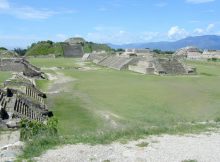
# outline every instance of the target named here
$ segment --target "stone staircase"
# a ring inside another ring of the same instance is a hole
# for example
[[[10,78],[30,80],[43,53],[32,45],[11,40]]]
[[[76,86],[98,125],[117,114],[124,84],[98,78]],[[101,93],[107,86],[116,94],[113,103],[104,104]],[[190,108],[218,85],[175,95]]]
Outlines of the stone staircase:
[[[99,63],[99,65],[104,66],[118,70],[120,70],[125,69],[128,65],[133,59],[132,58],[128,58],[115,56],[110,56],[106,58]]]
[[[101,62],[103,60],[108,57],[106,54],[90,54],[89,59],[90,60],[92,60],[92,62],[97,64]]]
[[[31,120],[43,121],[47,118],[46,117],[45,115],[48,111],[42,107],[40,106],[42,105],[32,103],[31,101],[25,98],[19,97],[16,100],[16,101],[14,105],[14,115],[19,118],[27,118]]]
[[[183,65],[178,60],[174,59],[158,59],[155,63],[155,68],[158,74],[186,74],[186,71]]]

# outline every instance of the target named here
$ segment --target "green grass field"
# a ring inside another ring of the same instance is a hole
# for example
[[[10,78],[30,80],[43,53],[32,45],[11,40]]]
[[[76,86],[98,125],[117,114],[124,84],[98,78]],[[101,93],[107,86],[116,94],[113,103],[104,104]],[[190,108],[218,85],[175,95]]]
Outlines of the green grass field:
[[[8,72],[0,71],[0,87],[3,85],[4,81],[8,79],[12,76],[11,72]]]
[[[48,94],[48,98],[47,103],[59,121],[58,128],[60,138],[58,142],[57,138],[37,139],[27,145],[24,151],[23,158],[29,158],[40,155],[44,150],[59,144],[84,143],[89,143],[93,144],[102,143],[109,143],[116,140],[123,142],[132,139],[137,139],[149,135],[167,133],[171,134],[188,133],[198,133],[213,128],[219,127],[219,124],[211,121],[220,119],[220,89],[219,85],[220,77],[220,64],[216,63],[194,62],[187,63],[196,67],[199,75],[183,76],[165,76],[143,75],[127,71],[118,71],[97,66],[90,63],[84,64],[77,59],[64,58],[52,59],[35,59],[29,60],[34,64],[40,67],[45,67],[44,71],[53,75],[62,76],[57,80],[63,80],[64,78],[73,79],[62,84],[58,84],[54,81],[42,80],[37,81],[37,85],[45,91],[51,90],[51,86],[56,89],[62,88],[58,94]],[[90,70],[78,70],[79,66],[84,67],[97,68]],[[51,67],[62,67],[55,70]]]
[[[164,128],[171,128],[180,123],[209,121],[215,119],[220,116],[220,99],[220,89],[219,85],[220,77],[220,64],[209,64],[189,62],[198,68],[198,75],[192,76],[161,76],[143,75],[127,71],[118,71],[105,68],[100,68],[99,70],[81,71],[74,69],[64,69],[58,71],[75,80],[62,86],[68,86],[69,92],[62,92],[52,97],[48,98],[55,115],[59,120],[59,126],[60,134],[68,137],[86,133],[107,132],[116,132],[121,130],[134,129],[148,129],[153,127]],[[34,59],[30,61],[36,65],[47,67],[77,67],[76,60],[61,58],[59,59]]]

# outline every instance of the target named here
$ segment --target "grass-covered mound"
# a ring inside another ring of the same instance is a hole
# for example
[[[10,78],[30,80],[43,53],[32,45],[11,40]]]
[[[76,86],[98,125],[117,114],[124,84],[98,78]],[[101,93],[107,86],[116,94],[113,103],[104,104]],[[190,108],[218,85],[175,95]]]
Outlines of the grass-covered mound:
[[[109,52],[113,50],[108,46],[105,44],[99,44],[91,42],[87,42],[82,40],[78,38],[75,40],[73,37],[71,40],[71,38],[64,42],[56,42],[56,43],[49,40],[47,41],[40,41],[36,43],[33,43],[27,50],[26,55],[29,56],[34,56],[45,55],[54,54],[57,56],[64,56],[63,45],[63,44],[74,43],[80,43],[82,46],[85,54],[86,53],[90,53],[94,51],[105,51]]]
[[[104,44],[99,44],[91,42],[85,42],[84,46],[83,46],[85,54],[86,53],[90,53],[94,51],[104,51],[111,52],[112,50],[108,45]]]
[[[26,55],[29,56],[35,56],[42,55],[55,54],[57,56],[63,56],[63,53],[62,44],[58,42],[59,43],[54,43],[54,42],[47,40],[49,41],[41,41],[37,43],[33,43],[27,50]]]

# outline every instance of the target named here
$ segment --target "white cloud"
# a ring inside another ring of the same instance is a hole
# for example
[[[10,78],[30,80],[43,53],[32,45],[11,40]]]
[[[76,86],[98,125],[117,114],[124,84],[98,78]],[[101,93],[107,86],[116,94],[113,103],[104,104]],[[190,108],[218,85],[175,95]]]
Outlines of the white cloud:
[[[208,31],[206,32],[210,32],[215,26],[215,24],[209,24],[206,30]]]
[[[174,26],[172,27],[171,27],[167,34],[169,39],[174,40],[180,39],[184,38],[190,34],[183,28],[178,27],[180,26]]]
[[[187,3],[196,4],[206,3],[210,2],[214,2],[216,0],[186,0]]]
[[[207,25],[208,26],[204,28],[196,28],[193,30],[187,30],[181,27],[177,26],[173,26],[166,32],[158,32],[154,31],[144,32],[139,32],[135,33],[127,31],[122,28],[118,27],[100,26],[96,26],[93,30],[95,31],[90,32],[84,36],[86,40],[91,41],[105,43],[123,44],[130,43],[150,42],[161,41],[173,40],[177,40],[185,38],[189,36],[195,36],[209,34],[214,34],[218,33],[213,30],[214,26],[215,28],[215,23]]]
[[[197,28],[192,32],[196,35],[203,35],[205,32],[205,30],[200,28]]]
[[[218,33],[214,32],[213,28],[214,29],[216,25],[212,23],[213,24],[207,24],[209,25],[205,28],[197,28],[190,34],[193,35],[203,35],[212,34],[216,34]]]
[[[0,0],[0,14],[4,14],[11,15],[18,18],[23,19],[46,19],[52,16],[59,14],[70,14],[74,12],[76,11],[71,10],[55,11],[47,9],[38,9],[28,6],[18,6],[10,4],[9,1],[5,0]]]
[[[29,7],[21,7],[23,8],[18,8],[10,13],[12,14],[12,15],[22,19],[46,19],[56,14],[58,14],[58,12],[47,10],[40,10]]]
[[[158,32],[140,32],[136,33],[130,32],[118,27],[106,27],[106,28],[102,26],[99,27],[95,27],[95,31],[88,33],[85,37],[86,40],[91,41],[103,43],[107,43],[122,44],[134,43],[143,42],[155,41],[159,38],[161,38],[161,37]]]

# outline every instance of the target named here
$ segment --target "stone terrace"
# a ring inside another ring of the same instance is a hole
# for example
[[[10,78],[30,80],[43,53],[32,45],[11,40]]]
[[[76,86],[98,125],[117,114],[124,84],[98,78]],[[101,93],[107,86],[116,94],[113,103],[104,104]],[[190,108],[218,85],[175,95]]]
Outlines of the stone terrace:
[[[13,127],[17,127],[18,121],[22,118],[26,118],[30,120],[44,121],[45,120],[49,117],[53,116],[52,112],[48,111],[47,107],[45,103],[46,95],[35,87],[35,84],[33,84],[33,81],[20,74],[15,75],[11,80],[4,81],[4,88],[0,90],[0,117],[3,121],[8,127],[12,127],[9,123],[14,122]]]

